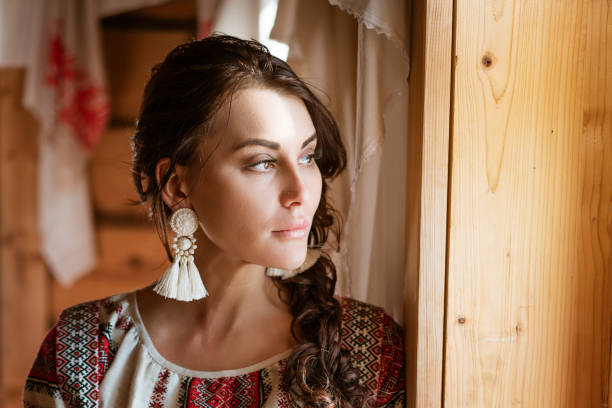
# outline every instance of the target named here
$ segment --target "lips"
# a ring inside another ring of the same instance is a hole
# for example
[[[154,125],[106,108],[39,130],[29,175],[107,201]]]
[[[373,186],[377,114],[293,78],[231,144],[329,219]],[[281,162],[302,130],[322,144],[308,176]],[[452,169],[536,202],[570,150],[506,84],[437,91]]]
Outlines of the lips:
[[[297,220],[283,227],[283,229],[272,231],[276,235],[285,238],[301,238],[307,235],[308,229],[309,224],[307,220]]]
[[[305,220],[299,220],[292,222],[286,226],[281,229],[273,231],[276,232],[282,232],[296,230],[302,230],[308,227],[308,221],[304,219]]]

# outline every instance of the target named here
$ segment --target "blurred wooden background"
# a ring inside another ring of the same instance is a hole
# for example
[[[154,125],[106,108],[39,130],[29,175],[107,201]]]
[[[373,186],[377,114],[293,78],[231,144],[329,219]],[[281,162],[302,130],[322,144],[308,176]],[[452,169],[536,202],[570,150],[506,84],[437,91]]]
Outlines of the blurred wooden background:
[[[0,215],[1,240],[0,253],[1,270],[0,281],[0,407],[22,407],[21,397],[25,378],[42,339],[63,309],[74,304],[147,285],[164,271],[165,253],[142,207],[129,205],[129,201],[136,198],[130,174],[131,151],[129,141],[146,81],[154,64],[161,61],[169,51],[177,45],[196,36],[196,7],[194,0],[174,0],[163,5],[102,19],[103,44],[112,111],[110,125],[90,163],[90,183],[95,211],[97,241],[100,261],[95,270],[69,288],[61,287],[49,274],[40,257],[37,243],[36,200],[37,127],[35,120],[20,104],[24,75],[23,69],[0,69]]]

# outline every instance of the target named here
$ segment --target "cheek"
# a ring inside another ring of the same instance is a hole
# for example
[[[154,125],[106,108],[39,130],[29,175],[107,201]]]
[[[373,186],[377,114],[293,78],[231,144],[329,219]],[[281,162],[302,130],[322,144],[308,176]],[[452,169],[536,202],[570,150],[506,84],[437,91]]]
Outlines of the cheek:
[[[311,211],[310,215],[313,216],[315,212],[318,207],[320,201],[322,189],[322,177],[320,172],[317,168],[313,173],[312,177],[309,181],[309,186],[308,186],[310,193],[310,203]]]
[[[287,218],[286,210],[280,205],[279,197],[282,186],[273,178],[231,174],[209,175],[198,187],[198,193],[194,195],[194,204],[201,219],[201,223],[205,234],[214,245],[224,251],[230,252],[239,257],[257,263],[282,266],[287,262],[296,263],[302,259],[305,249],[305,242],[281,242],[274,238],[272,231],[279,226],[279,221]],[[319,205],[322,188],[322,179],[318,167],[303,173],[303,183],[308,192],[308,201],[304,203],[304,214],[312,219]]]
[[[206,234],[217,246],[225,248],[236,247],[236,243],[252,242],[264,233],[274,214],[274,199],[269,188],[264,188],[261,184],[240,176],[230,176],[220,177],[210,177],[203,181],[202,193],[197,198],[199,211],[203,228]]]

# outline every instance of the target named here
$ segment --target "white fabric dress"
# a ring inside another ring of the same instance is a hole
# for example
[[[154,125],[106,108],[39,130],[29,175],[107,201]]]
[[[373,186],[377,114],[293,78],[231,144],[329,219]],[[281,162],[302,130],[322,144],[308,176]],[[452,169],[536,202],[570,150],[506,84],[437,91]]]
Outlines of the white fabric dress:
[[[254,407],[290,407],[286,395],[280,386],[286,360],[293,350],[288,350],[249,367],[213,372],[190,370],[166,360],[155,348],[140,318],[135,291],[77,305],[65,310],[44,340],[26,382],[24,393],[25,407]],[[378,396],[379,406],[404,407],[404,365],[403,330],[380,308],[348,298],[342,298],[342,347],[350,350],[353,361],[361,370],[361,380]]]

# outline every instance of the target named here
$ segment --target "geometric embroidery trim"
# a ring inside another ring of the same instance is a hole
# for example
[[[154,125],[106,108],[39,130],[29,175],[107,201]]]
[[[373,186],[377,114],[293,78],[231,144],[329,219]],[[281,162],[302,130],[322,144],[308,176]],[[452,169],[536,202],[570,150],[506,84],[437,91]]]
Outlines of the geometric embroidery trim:
[[[186,407],[191,408],[208,408],[225,407],[254,408],[260,406],[258,388],[259,376],[259,372],[257,371],[252,373],[233,377],[227,377],[211,379],[201,378],[193,378],[190,382],[187,394],[187,402]]]
[[[128,330],[133,323],[122,314],[121,305],[105,299],[85,303],[66,309],[58,320],[55,331],[49,335],[49,344],[55,344],[56,362],[47,357],[41,366],[56,366],[57,386],[53,383],[55,378],[46,379],[43,375],[28,379],[26,390],[64,400],[69,407],[99,407],[99,384],[112,362],[117,347],[111,342],[117,329]],[[389,407],[401,407],[405,402],[404,384],[405,380],[402,329],[381,308],[343,296],[342,307],[341,336],[342,348],[349,351],[351,362],[360,372],[358,381],[377,394],[377,403]],[[224,406],[244,408],[259,407],[266,403],[274,389],[268,367],[258,371],[240,376],[211,379],[207,378],[194,378],[179,376],[178,405],[182,407],[219,407]],[[167,403],[170,372],[164,368],[158,375],[148,403],[152,407],[162,407]],[[278,390],[278,406],[288,406],[283,390]],[[108,312],[119,315],[117,320],[106,321]],[[278,374],[281,378],[275,378],[274,383],[281,380],[285,370],[280,366]],[[106,324],[100,325],[101,320]]]
[[[90,407],[98,407],[99,403],[98,329],[99,321],[100,301],[92,301],[68,308],[60,315],[57,325],[57,340],[56,338],[58,384],[63,398],[69,406]]]
[[[192,377],[182,376],[181,377],[177,402],[177,408],[185,408],[187,405],[187,394],[190,387],[190,382],[191,384]]]
[[[345,297],[343,307],[342,330],[342,347],[349,350],[353,366],[358,368],[360,372],[360,383],[367,386],[376,396],[376,406],[395,407],[403,407],[405,402],[405,385],[404,342],[403,329],[382,308]]]
[[[384,315],[383,322],[383,333],[382,342],[380,379],[378,389],[377,404],[387,406],[397,406],[405,400],[405,385],[404,344],[404,339],[401,327],[388,315]]]
[[[359,379],[361,384],[366,386],[371,390],[375,392],[378,388],[378,379],[380,367],[380,353],[382,349],[382,323],[383,309],[375,306],[371,305],[349,298],[344,299],[342,322],[342,348],[349,349],[351,359],[353,366],[359,369],[360,373]]]
[[[272,391],[272,385],[270,375],[270,368],[264,368],[259,371],[260,376],[259,387],[259,395],[258,397],[261,405],[265,404],[269,397]]]
[[[169,370],[165,369],[162,369],[159,374],[152,393],[151,398],[149,402],[149,408],[163,408],[168,390],[167,387],[170,374]]]

